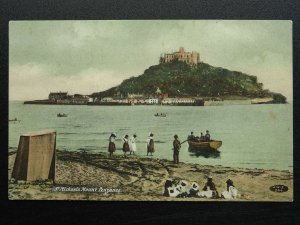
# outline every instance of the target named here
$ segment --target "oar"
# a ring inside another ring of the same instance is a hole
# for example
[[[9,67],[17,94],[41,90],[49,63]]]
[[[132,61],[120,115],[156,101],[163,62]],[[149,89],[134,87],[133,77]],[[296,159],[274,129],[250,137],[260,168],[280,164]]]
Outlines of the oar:
[[[188,139],[180,143],[181,144],[186,143],[184,142],[188,141]]]
[[[187,140],[188,142],[188,139],[180,143],[180,145],[186,142]],[[174,148],[171,149],[174,150]]]

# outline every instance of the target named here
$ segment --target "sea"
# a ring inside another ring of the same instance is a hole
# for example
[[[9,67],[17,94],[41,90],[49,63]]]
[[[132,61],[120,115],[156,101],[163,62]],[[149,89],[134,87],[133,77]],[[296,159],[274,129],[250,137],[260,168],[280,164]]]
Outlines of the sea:
[[[116,143],[116,154],[122,155],[122,139],[126,134],[130,136],[137,134],[137,155],[144,157],[172,160],[173,154],[172,148],[173,136],[177,133],[181,142],[185,141],[192,130],[196,136],[209,129],[212,139],[221,140],[223,144],[219,149],[220,154],[196,154],[188,150],[188,142],[183,143],[179,156],[180,162],[194,163],[204,165],[219,165],[231,167],[272,169],[293,171],[293,115],[292,104],[268,104],[246,105],[231,104],[218,106],[163,106],[159,105],[111,106],[63,105],[31,105],[18,101],[9,101],[9,119],[16,118],[20,121],[9,122],[9,151],[16,150],[18,146],[20,135],[28,132],[54,129],[57,133],[56,145],[57,149],[66,151],[107,152],[108,148],[108,139],[111,133],[115,132],[117,136]],[[150,132],[154,133],[155,153],[151,156],[146,156],[146,140]],[[167,117],[154,117],[156,113],[165,113]],[[57,117],[57,113],[66,113],[68,117]]]

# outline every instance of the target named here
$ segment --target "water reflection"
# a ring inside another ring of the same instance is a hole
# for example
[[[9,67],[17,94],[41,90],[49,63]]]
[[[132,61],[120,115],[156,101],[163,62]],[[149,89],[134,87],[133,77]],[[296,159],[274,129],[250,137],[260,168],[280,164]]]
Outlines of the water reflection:
[[[199,150],[195,151],[193,150],[189,150],[189,155],[193,157],[197,157],[212,158],[220,158],[220,151],[212,150]]]

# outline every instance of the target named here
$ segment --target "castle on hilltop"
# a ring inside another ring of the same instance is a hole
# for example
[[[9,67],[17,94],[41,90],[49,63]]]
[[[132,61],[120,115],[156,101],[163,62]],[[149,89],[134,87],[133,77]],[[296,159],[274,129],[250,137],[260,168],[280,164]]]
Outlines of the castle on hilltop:
[[[178,52],[168,53],[164,53],[164,55],[161,55],[160,59],[160,63],[167,63],[176,60],[187,63],[187,64],[196,65],[200,62],[200,55],[199,53],[194,51],[190,52],[185,52],[184,48],[182,47],[180,47]]]

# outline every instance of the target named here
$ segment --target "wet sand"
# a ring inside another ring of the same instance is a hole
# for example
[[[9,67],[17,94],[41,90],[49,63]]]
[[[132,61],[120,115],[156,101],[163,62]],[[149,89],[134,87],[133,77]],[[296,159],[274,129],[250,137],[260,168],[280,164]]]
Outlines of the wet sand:
[[[184,163],[175,164],[171,161],[160,159],[147,157],[135,156],[130,155],[126,158],[121,155],[114,155],[112,159],[105,153],[92,154],[76,152],[57,151],[56,162],[55,181],[37,181],[33,182],[15,181],[10,179],[14,161],[16,154],[12,152],[9,157],[9,178],[8,185],[9,199],[14,200],[23,199],[34,200],[98,200],[105,201],[109,200],[134,201],[140,200],[161,201],[293,201],[293,173],[287,171],[256,169],[235,168],[220,166],[214,166]],[[195,181],[199,184],[201,189],[205,184],[207,175],[212,175],[214,182],[219,193],[223,192],[226,188],[226,180],[231,179],[238,190],[238,198],[233,200],[197,198],[173,198],[163,196],[164,190],[164,184],[167,179],[176,179],[185,180],[190,183]],[[288,187],[288,191],[280,193],[271,191],[269,187],[280,184]],[[62,191],[61,187],[73,187],[72,191]],[[83,191],[74,191],[76,187],[87,188]]]

